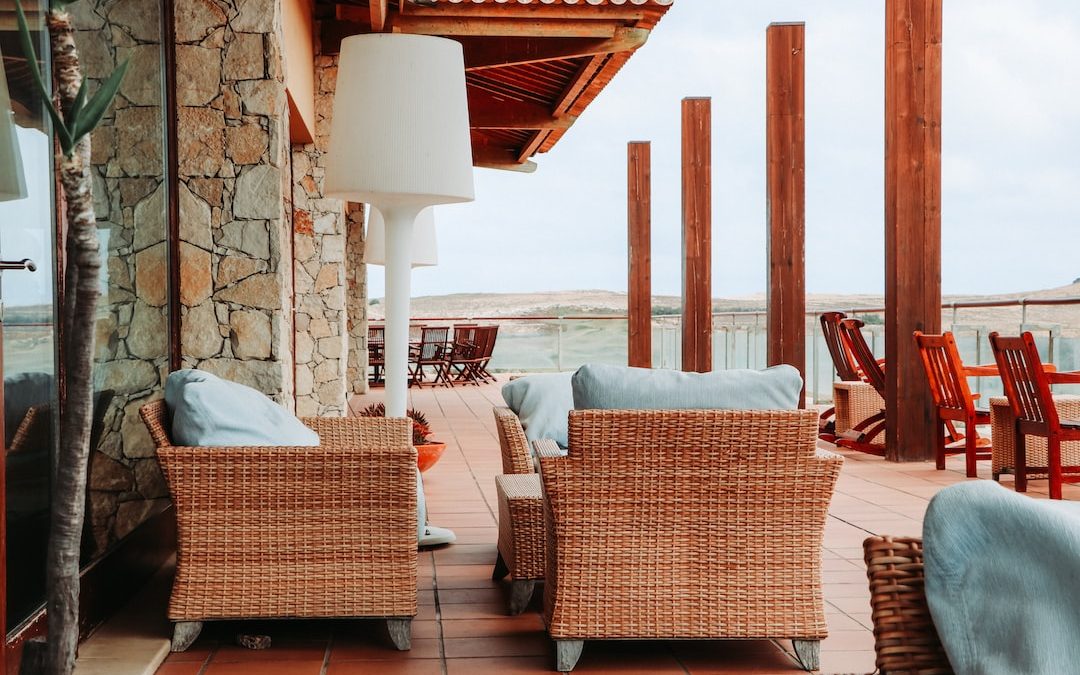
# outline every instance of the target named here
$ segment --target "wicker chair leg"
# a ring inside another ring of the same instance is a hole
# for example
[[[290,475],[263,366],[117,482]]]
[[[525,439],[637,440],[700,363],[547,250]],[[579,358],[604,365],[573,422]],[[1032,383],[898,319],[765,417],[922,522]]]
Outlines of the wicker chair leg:
[[[511,595],[509,603],[509,611],[511,615],[520,615],[528,606],[532,597],[536,583],[535,580],[513,580],[511,586]]]
[[[492,580],[497,581],[501,580],[509,574],[509,569],[500,551],[497,555],[497,559],[495,563],[492,576]]]
[[[407,651],[411,649],[411,618],[390,618],[385,621],[391,642],[398,651]]]
[[[556,670],[563,673],[572,671],[576,665],[581,655],[584,644],[584,640],[555,640],[556,660]]]
[[[793,640],[793,647],[797,657],[802,667],[808,671],[817,671],[820,667],[820,641],[816,640]]]
[[[171,648],[171,652],[181,652],[185,651],[195,642],[202,630],[203,623],[198,621],[182,621],[174,623],[174,627]]]

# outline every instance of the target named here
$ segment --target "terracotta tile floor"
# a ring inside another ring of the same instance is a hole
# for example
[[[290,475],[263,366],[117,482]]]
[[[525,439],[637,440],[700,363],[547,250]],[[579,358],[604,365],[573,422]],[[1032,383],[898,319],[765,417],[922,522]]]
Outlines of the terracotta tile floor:
[[[532,610],[518,617],[505,616],[506,584],[490,581],[495,554],[497,504],[493,477],[502,469],[491,407],[501,403],[498,385],[481,387],[411,390],[413,405],[426,413],[439,439],[449,443],[444,457],[425,477],[431,523],[455,529],[459,543],[419,554],[419,614],[413,624],[413,650],[398,653],[387,646],[373,621],[244,622],[242,631],[271,634],[274,646],[264,651],[249,651],[232,645],[240,623],[208,624],[201,638],[189,652],[170,655],[158,675],[288,674],[293,675],[462,675],[551,673],[552,658],[539,613],[540,592],[535,595]],[[823,552],[826,611],[831,635],[822,643],[822,673],[868,673],[875,670],[867,585],[862,558],[861,541],[870,534],[919,535],[927,502],[941,487],[964,480],[962,459],[950,458],[948,471],[938,472],[929,463],[889,464],[878,457],[844,451],[847,460],[829,514]],[[664,674],[799,673],[789,643],[759,642],[587,643],[576,673]],[[1066,498],[1080,499],[1080,486],[1066,486]],[[1034,481],[1031,494],[1045,495],[1045,482]],[[367,397],[354,400],[353,409],[370,402]],[[981,462],[980,472],[989,478],[989,464]]]

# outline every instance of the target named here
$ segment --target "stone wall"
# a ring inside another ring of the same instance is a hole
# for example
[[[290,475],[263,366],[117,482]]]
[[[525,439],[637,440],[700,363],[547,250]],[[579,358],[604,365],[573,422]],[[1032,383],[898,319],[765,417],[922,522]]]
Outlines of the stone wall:
[[[368,389],[368,347],[367,343],[368,321],[367,275],[364,260],[365,241],[364,234],[363,205],[350,205],[347,214],[346,271],[346,301],[348,344],[348,361],[346,371],[346,378],[349,394],[365,394]]]
[[[175,0],[180,199],[181,347],[184,366],[201,368],[260,390],[291,407],[293,403],[292,245],[289,212],[286,205],[290,180],[287,107],[283,72],[281,11],[280,0]]]
[[[103,290],[96,327],[96,388],[99,393],[94,413],[99,436],[92,453],[84,550],[87,560],[94,558],[168,503],[168,491],[154,454],[153,445],[138,415],[138,407],[160,396],[169,358],[167,303],[169,288],[165,186],[165,142],[162,91],[163,58],[159,3],[142,0],[99,0],[71,5],[84,72],[91,82],[99,83],[125,58],[130,58],[129,70],[111,112],[92,137],[92,175],[104,266]]]
[[[356,278],[366,279],[363,264],[347,246],[346,239],[353,241],[358,230],[362,248],[363,212],[360,207],[325,197],[323,192],[326,154],[329,146],[332,111],[337,72],[337,55],[318,55],[316,59],[316,86],[314,143],[293,146],[293,212],[296,318],[296,397],[298,414],[315,416],[344,415],[347,411],[347,396],[354,390],[346,380],[346,365],[354,356],[350,353],[351,329],[363,323],[366,332],[366,313],[351,315],[355,308]]]

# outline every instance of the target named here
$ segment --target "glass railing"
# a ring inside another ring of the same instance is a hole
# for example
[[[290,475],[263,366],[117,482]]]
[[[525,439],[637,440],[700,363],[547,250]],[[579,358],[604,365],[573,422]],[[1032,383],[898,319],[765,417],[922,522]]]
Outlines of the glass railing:
[[[417,318],[413,321],[430,325],[461,323],[499,324],[500,328],[490,367],[495,372],[524,373],[571,371],[586,363],[627,364],[627,317],[618,315]],[[1011,336],[1025,330],[1033,332],[1044,360],[1055,364],[1059,370],[1080,370],[1080,298],[1061,298],[949,303],[942,307],[942,328],[955,334],[965,364],[993,363],[988,337],[993,330]],[[715,369],[764,368],[767,364],[767,324],[765,311],[716,312],[713,316],[713,363]],[[831,401],[835,371],[820,329],[819,316],[823,309],[806,313],[806,374],[808,398],[819,403]],[[653,367],[671,369],[680,369],[681,321],[679,315],[655,315],[653,319]],[[832,308],[864,321],[866,338],[876,356],[885,356],[884,308],[853,308]],[[972,378],[972,390],[986,397],[1002,394],[998,378]],[[1080,387],[1060,387],[1060,392],[1080,393]]]

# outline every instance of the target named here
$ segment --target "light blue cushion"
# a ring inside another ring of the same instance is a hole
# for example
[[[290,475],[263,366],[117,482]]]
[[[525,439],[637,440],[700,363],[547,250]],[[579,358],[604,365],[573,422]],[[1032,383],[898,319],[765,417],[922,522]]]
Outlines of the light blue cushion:
[[[788,410],[798,408],[803,382],[797,369],[786,364],[762,370],[727,370],[708,373],[686,373],[677,371],[622,367],[587,363],[575,373],[572,380],[573,401],[576,409],[656,410],[695,409]]]
[[[1030,499],[989,480],[957,484],[940,491],[929,504],[923,526],[925,589],[934,624],[956,675],[994,675],[1002,673],[1051,674],[1076,672],[1080,657],[1080,605],[1077,601],[1077,580],[1080,576],[1080,503]]]
[[[566,447],[568,442],[568,415],[574,404],[571,383],[572,373],[557,373],[533,375],[510,381],[502,387],[502,395],[508,406],[520,419],[527,438],[531,441],[547,438],[553,440],[561,447]]]
[[[253,388],[225,380],[205,371],[190,369],[173,372],[166,378],[165,399],[171,418],[171,441],[180,446],[317,446],[320,442],[317,434],[284,408]]]

